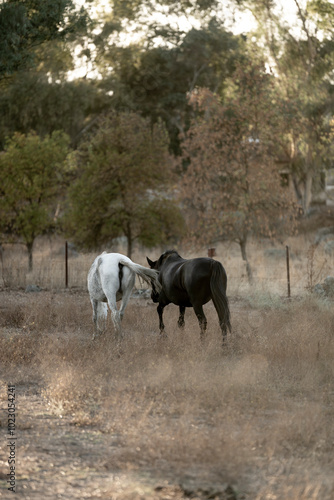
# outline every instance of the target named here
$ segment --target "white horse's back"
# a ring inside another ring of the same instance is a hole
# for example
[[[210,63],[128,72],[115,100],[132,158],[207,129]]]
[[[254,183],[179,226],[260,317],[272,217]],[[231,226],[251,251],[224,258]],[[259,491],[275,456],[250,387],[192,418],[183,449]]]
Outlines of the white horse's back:
[[[140,276],[154,288],[159,290],[161,285],[158,281],[158,273],[133,262],[128,257],[118,253],[108,253],[104,252],[94,260],[88,274],[87,281],[89,294],[93,309],[93,319],[96,329],[101,329],[100,324],[102,320],[104,328],[107,315],[107,308],[106,303],[108,303],[116,330],[120,335],[121,331],[121,322],[127,304],[134,286],[136,274]],[[117,300],[122,300],[120,308],[118,311],[116,304]]]
[[[127,262],[132,262],[129,258],[121,254],[115,253],[103,253],[95,259],[88,274],[88,289],[91,297],[99,301],[107,301],[109,293],[117,295],[116,300],[119,301],[122,297],[121,289],[126,289],[133,282],[132,287],[133,289],[136,274],[127,267],[122,270],[122,276],[120,276],[120,270],[119,265],[121,260]]]

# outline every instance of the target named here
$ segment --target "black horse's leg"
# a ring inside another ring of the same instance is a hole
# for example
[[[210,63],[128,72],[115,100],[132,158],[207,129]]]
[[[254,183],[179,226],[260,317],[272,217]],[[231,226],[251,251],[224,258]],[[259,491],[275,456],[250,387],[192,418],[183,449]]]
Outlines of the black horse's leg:
[[[201,340],[203,340],[206,331],[207,325],[207,320],[205,315],[203,309],[202,305],[194,305],[193,308],[196,315],[198,319],[200,327],[200,332]]]
[[[163,314],[164,306],[160,304],[159,304],[157,308],[157,310],[159,317],[159,324],[160,334],[164,335],[164,330],[165,326],[163,322]]]
[[[179,306],[179,311],[180,313],[178,321],[178,327],[180,328],[184,328],[185,324],[184,318],[185,312],[185,306]]]

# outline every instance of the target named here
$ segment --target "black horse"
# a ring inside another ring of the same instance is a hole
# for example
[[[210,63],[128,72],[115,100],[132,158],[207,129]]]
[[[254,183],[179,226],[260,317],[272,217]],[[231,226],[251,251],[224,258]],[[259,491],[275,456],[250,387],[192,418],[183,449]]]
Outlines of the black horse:
[[[221,263],[210,258],[196,258],[187,260],[182,258],[175,250],[168,250],[159,257],[158,261],[151,261],[147,256],[147,261],[151,268],[159,271],[159,280],[162,286],[160,293],[153,289],[151,296],[153,302],[159,303],[157,310],[159,317],[160,334],[164,332],[163,313],[164,307],[171,303],[178,305],[180,312],[178,323],[178,327],[184,327],[184,316],[186,307],[193,307],[195,313],[198,318],[202,339],[207,326],[207,322],[202,306],[212,299],[214,305],[218,315],[224,342],[227,332],[227,328],[231,332],[230,315],[228,300],[226,294],[227,278],[225,270]]]

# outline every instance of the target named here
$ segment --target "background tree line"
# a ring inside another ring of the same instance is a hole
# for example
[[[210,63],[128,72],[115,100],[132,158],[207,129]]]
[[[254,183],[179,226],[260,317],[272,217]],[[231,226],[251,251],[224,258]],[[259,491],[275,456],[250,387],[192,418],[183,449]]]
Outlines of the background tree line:
[[[275,0],[232,0],[228,5],[217,0],[133,1],[110,0],[109,9],[96,11],[99,1],[84,2],[80,9],[73,0],[8,0],[0,3],[0,227],[2,242],[24,241],[29,253],[31,268],[33,241],[40,234],[60,231],[83,248],[92,249],[109,244],[115,236],[127,236],[129,256],[136,240],[147,246],[176,241],[184,235],[207,244],[226,239],[238,242],[243,260],[248,263],[246,247],[250,235],[273,236],[294,229],[297,216],[308,213],[315,187],[323,171],[333,165],[333,132],[334,6],[327,0],[291,0],[296,9],[296,17],[286,21]],[[248,12],[256,22],[253,32],[239,35],[232,16],[238,11]],[[291,190],[282,185],[282,168],[291,180]],[[84,76],[76,77],[77,62],[88,70]]]

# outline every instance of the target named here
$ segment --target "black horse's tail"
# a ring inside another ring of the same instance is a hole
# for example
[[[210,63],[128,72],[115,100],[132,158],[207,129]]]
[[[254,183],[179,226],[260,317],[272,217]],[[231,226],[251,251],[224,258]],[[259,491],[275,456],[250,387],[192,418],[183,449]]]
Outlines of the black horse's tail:
[[[225,337],[228,329],[231,333],[230,313],[228,301],[226,294],[227,276],[225,270],[220,262],[213,260],[212,263],[212,272],[210,281],[210,285],[212,297],[213,302],[219,318],[220,326]]]

